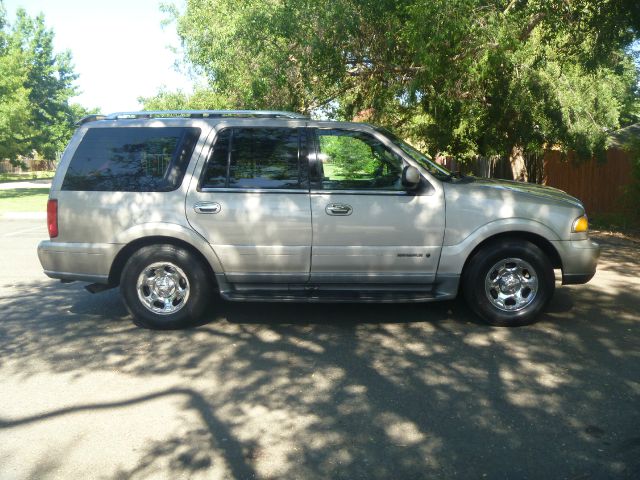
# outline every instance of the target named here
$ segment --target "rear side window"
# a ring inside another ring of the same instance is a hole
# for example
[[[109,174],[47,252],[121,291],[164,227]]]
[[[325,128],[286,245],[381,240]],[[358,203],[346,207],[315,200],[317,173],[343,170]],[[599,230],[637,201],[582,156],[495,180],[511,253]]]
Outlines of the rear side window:
[[[62,187],[62,190],[147,192],[154,191],[164,192],[176,189],[181,183],[189,161],[200,134],[200,129],[172,127],[165,128],[130,127],[126,128],[94,128],[87,131],[70,162]]]
[[[218,133],[203,175],[201,187],[206,188],[290,189],[306,188],[307,184],[306,147],[298,129],[292,128],[227,128]]]

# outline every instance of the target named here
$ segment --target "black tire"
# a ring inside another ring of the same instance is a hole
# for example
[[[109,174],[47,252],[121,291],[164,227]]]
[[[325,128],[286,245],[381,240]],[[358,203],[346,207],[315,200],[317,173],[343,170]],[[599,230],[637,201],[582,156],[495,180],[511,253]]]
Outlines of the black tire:
[[[464,296],[471,309],[488,324],[498,326],[520,326],[534,323],[553,295],[555,288],[555,278],[551,262],[541,249],[528,241],[508,240],[488,245],[480,249],[470,260],[463,274],[462,285]]]
[[[125,305],[133,317],[133,322],[140,327],[155,329],[176,329],[188,327],[196,321],[204,312],[211,296],[211,283],[207,270],[200,260],[188,250],[171,245],[162,244],[142,247],[129,258],[123,269],[120,282],[120,289]]]

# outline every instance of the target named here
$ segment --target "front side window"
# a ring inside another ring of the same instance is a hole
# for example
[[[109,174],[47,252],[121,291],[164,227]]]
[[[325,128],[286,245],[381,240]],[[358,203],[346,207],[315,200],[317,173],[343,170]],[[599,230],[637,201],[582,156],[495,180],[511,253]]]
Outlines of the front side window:
[[[441,180],[449,181],[453,178],[453,174],[443,166],[438,164],[427,155],[426,155],[410,145],[389,131],[383,128],[376,127],[376,130],[384,135],[404,152],[411,157],[411,158],[437,178]]]
[[[201,183],[201,188],[288,189],[305,188],[307,183],[306,166],[301,160],[306,158],[299,130],[294,128],[274,128],[235,127],[224,129],[218,133],[207,162]]]
[[[159,128],[141,127],[118,127],[116,128],[92,128],[87,131],[71,160],[62,185],[62,190],[91,191],[120,191],[131,192],[168,191],[175,190],[181,184],[187,166],[200,135],[200,128],[165,127]]]
[[[366,133],[354,131],[334,129],[330,130],[318,130],[318,156],[322,189],[346,189],[383,190],[404,190],[401,181],[403,163],[401,158],[390,150],[376,138]]]

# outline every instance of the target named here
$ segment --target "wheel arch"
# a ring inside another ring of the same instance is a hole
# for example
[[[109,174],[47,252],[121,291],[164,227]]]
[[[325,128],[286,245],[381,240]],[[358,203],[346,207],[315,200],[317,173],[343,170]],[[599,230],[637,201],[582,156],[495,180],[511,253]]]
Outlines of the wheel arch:
[[[464,277],[465,273],[470,262],[476,254],[488,245],[498,242],[505,241],[527,241],[537,246],[547,257],[551,263],[554,269],[562,269],[562,263],[561,258],[558,252],[551,242],[542,236],[535,233],[524,231],[511,231],[498,233],[485,239],[476,246],[467,257],[464,263],[461,273],[461,277]]]
[[[217,285],[215,271],[211,263],[201,251],[192,244],[179,238],[158,235],[154,236],[145,237],[134,240],[125,245],[118,253],[112,263],[109,275],[109,284],[113,286],[119,285],[122,272],[126,263],[134,253],[144,247],[154,245],[171,245],[185,249],[194,255],[204,265],[212,285]]]

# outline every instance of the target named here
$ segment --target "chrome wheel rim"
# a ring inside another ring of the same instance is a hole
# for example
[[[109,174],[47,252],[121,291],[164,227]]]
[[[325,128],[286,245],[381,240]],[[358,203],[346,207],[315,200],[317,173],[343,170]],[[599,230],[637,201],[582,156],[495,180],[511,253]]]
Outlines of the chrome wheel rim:
[[[533,302],[537,294],[539,282],[537,274],[531,265],[527,262],[518,258],[507,258],[495,263],[489,270],[485,278],[485,293],[490,303],[495,307],[503,311],[509,312],[513,312],[521,310],[525,308]]]
[[[183,270],[174,264],[169,262],[157,262],[146,267],[140,274],[137,281],[137,289],[138,297],[144,307],[155,314],[164,315],[174,314],[183,308],[189,298],[190,288],[188,279]]]

